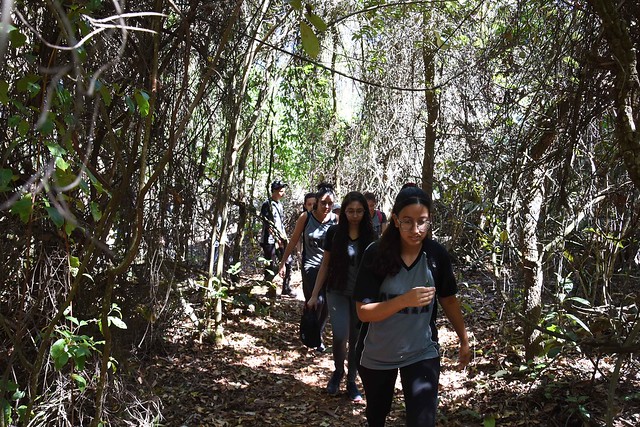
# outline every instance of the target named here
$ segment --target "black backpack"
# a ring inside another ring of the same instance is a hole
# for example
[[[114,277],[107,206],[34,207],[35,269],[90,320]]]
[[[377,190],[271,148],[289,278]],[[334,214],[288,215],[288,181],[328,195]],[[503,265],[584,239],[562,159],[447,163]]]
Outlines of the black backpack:
[[[317,348],[321,343],[321,332],[320,334],[321,325],[319,319],[321,307],[311,308],[305,304],[300,321],[300,339],[305,346],[312,348]]]

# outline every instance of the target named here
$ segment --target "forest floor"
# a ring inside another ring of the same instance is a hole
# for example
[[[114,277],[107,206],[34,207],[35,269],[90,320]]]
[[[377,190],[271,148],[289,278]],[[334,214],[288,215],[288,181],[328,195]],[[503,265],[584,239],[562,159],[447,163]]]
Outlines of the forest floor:
[[[263,295],[264,289],[256,289],[248,309],[239,307],[227,313],[224,325],[225,340],[217,346],[198,343],[189,324],[176,325],[174,338],[166,343],[161,354],[146,360],[138,366],[138,382],[149,386],[160,403],[163,426],[365,426],[364,403],[353,403],[347,398],[343,382],[340,396],[331,397],[323,390],[333,370],[331,351],[319,353],[302,345],[298,336],[298,324],[303,304],[299,273],[293,277],[295,296],[270,299]],[[524,365],[520,354],[517,327],[501,319],[501,307],[489,284],[462,282],[459,295],[467,311],[465,315],[475,359],[464,371],[456,370],[457,338],[443,318],[438,321],[443,353],[438,421],[438,426],[604,426],[610,373],[615,360],[607,356],[584,359],[562,353],[554,359],[545,359],[534,365]],[[635,361],[624,365],[615,400],[615,427],[640,426],[640,381],[637,356]],[[398,382],[394,402],[387,426],[403,426],[402,393]],[[325,334],[325,343],[330,344],[330,324]]]

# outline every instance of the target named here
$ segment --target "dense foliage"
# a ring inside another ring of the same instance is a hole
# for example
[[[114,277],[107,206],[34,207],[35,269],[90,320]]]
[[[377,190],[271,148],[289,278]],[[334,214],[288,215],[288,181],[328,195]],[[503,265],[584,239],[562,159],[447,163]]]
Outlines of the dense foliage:
[[[154,401],[140,402],[126,385],[128,358],[153,353],[166,338],[166,330],[188,317],[201,339],[220,339],[225,310],[247,297],[236,287],[260,267],[255,236],[259,227],[255,212],[273,178],[291,182],[287,211],[294,216],[305,193],[323,179],[336,183],[340,195],[352,190],[376,191],[387,211],[398,188],[407,181],[420,182],[436,199],[434,237],[446,244],[460,268],[486,272],[521,330],[520,354],[524,361],[574,351],[592,359],[596,372],[601,355],[615,355],[616,365],[608,374],[611,424],[620,374],[637,370],[640,328],[637,294],[640,257],[640,82],[638,78],[640,12],[633,2],[477,1],[288,1],[222,0],[105,2],[100,0],[3,2],[0,50],[4,66],[0,71],[0,369],[0,425],[94,425],[150,422],[161,411]]]

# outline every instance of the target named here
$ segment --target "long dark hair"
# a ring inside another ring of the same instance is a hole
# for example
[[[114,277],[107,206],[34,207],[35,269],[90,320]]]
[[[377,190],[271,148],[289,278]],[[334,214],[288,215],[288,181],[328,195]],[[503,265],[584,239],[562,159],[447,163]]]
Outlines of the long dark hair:
[[[347,284],[349,263],[348,247],[349,237],[349,222],[346,213],[347,206],[353,202],[358,202],[364,211],[363,215],[359,224],[357,244],[358,248],[358,257],[355,265],[359,265],[363,253],[367,246],[375,239],[375,235],[366,199],[360,192],[352,191],[347,194],[343,199],[341,205],[340,216],[336,231],[333,238],[329,270],[329,282],[331,289],[344,290]]]
[[[391,217],[389,223],[379,241],[379,246],[377,254],[374,258],[372,267],[377,274],[384,276],[389,275],[394,276],[399,272],[402,266],[401,251],[401,242],[400,231]],[[432,200],[421,188],[413,186],[404,186],[397,196],[392,209],[392,214],[398,215],[403,208],[413,204],[421,204],[427,207],[430,213],[432,208]]]

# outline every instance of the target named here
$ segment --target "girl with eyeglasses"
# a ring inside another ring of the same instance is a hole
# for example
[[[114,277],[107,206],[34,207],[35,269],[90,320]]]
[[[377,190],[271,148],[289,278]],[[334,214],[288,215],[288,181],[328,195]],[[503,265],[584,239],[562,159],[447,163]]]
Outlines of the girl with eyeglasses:
[[[406,426],[429,427],[436,425],[437,396],[440,370],[440,359],[435,322],[435,296],[460,339],[459,366],[467,366],[471,356],[467,334],[459,302],[456,297],[457,287],[448,253],[444,247],[427,237],[427,232],[430,226],[431,200],[424,191],[414,185],[401,189],[395,200],[389,225],[380,239],[365,251],[358,274],[354,291],[358,317],[363,322],[367,322],[367,328],[361,332],[362,352],[358,369],[367,399],[366,417],[369,427],[383,427],[392,404],[396,379],[399,370],[403,389],[406,412]]]
[[[347,363],[347,377],[346,390],[351,401],[357,402],[362,400],[362,396],[356,384],[357,368],[356,344],[358,339],[358,329],[359,323],[353,298],[353,291],[359,265],[366,247],[375,239],[375,235],[366,199],[361,193],[353,191],[347,194],[340,205],[340,215],[338,224],[329,228],[324,243],[324,254],[312,294],[306,305],[315,307],[321,292],[326,288],[326,295],[333,335],[333,357],[335,369],[326,387],[328,394],[333,396],[339,393],[340,385],[345,373],[344,369],[345,359]]]
[[[331,211],[336,197],[332,184],[320,183],[315,195],[316,201],[313,210],[302,213],[296,222],[294,230],[282,258],[284,261],[291,254],[301,237],[303,242],[302,259],[303,266],[302,271],[303,291],[306,302],[311,296],[323,257],[324,250],[323,246],[326,233],[330,226],[336,224],[337,216]],[[328,310],[326,304],[322,304],[319,320],[321,324],[321,338],[328,316]],[[285,265],[282,261],[279,267],[279,275],[284,278]],[[322,343],[317,347],[318,352],[323,352],[325,347]]]

